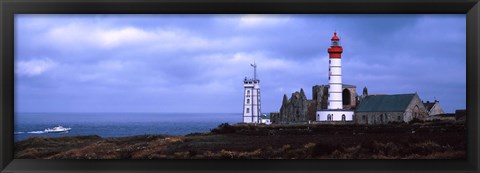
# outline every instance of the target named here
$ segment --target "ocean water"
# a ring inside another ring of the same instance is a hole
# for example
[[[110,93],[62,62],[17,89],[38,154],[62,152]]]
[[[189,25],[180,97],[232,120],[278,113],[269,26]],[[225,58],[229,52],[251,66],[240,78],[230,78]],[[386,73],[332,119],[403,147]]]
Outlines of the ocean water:
[[[15,113],[14,128],[15,133],[14,138],[15,142],[27,139],[31,137],[39,136],[52,137],[70,136],[91,135],[98,135],[102,137],[119,137],[152,134],[185,135],[190,133],[199,132],[207,132],[216,127],[222,123],[227,123],[234,124],[242,121],[242,117],[241,113]],[[59,125],[66,127],[72,128],[70,132],[66,133],[45,133],[44,130],[48,128],[52,128]]]

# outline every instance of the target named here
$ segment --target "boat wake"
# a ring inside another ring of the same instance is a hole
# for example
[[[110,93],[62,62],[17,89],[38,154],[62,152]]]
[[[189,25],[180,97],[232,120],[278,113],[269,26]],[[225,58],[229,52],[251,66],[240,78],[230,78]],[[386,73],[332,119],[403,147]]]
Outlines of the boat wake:
[[[47,133],[44,131],[31,131],[26,133],[34,134],[38,134]]]
[[[14,132],[15,135],[20,134],[28,133],[29,134],[35,134],[52,133],[67,133],[72,129],[70,128],[65,128],[61,126],[59,126],[52,128],[48,128],[42,131],[37,131],[21,132]]]
[[[14,132],[14,134],[26,134],[24,133],[31,134],[39,134],[48,133],[44,131],[30,131],[28,132]]]

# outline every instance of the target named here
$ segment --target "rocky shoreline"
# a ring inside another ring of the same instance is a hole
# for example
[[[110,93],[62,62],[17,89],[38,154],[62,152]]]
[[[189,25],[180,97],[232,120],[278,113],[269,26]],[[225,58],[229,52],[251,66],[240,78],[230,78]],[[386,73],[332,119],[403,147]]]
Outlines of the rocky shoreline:
[[[36,137],[15,143],[14,158],[19,159],[466,159],[467,138],[465,125],[461,123],[443,122],[431,122],[429,123],[403,124],[395,124],[368,126],[358,125],[313,125],[262,125],[240,124],[234,125],[222,124],[208,133],[194,133],[182,136],[152,135],[112,138],[102,138],[98,136],[84,136],[52,138],[48,137]]]

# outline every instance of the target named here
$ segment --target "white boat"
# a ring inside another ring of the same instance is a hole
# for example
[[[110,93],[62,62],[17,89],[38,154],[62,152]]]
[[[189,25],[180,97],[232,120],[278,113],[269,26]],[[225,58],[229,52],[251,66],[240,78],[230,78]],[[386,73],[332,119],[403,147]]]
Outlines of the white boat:
[[[48,128],[44,130],[44,132],[49,133],[60,133],[64,132],[67,133],[72,129],[70,128],[66,128],[62,126],[58,126],[53,128]]]

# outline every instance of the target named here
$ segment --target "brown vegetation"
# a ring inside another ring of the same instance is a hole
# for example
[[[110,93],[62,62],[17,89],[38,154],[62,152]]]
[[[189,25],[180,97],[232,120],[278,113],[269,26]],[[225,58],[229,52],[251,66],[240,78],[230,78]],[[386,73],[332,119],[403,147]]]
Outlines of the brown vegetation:
[[[396,124],[372,126],[350,125],[257,125],[244,124],[234,125],[223,124],[207,133],[195,133],[183,136],[169,136],[153,135],[103,139],[97,136],[50,138],[33,138],[15,143],[15,158],[22,159],[155,159],[466,159],[466,130],[464,125],[460,124],[436,122],[431,123]]]

